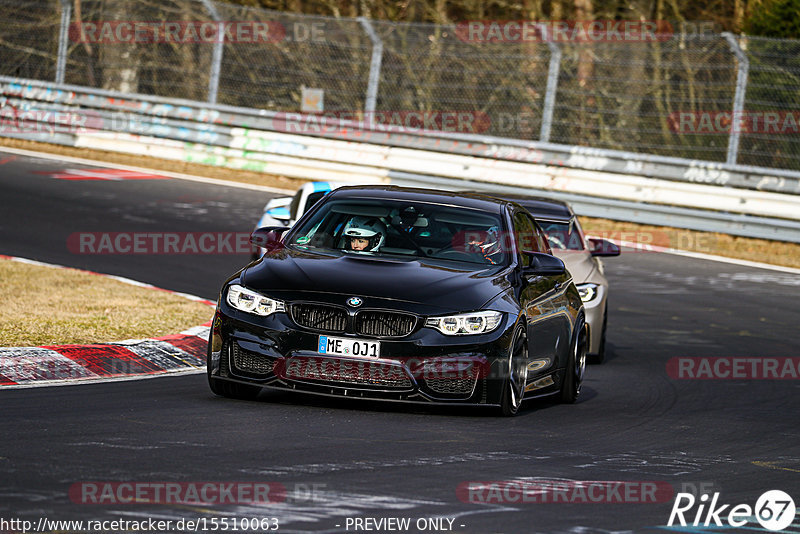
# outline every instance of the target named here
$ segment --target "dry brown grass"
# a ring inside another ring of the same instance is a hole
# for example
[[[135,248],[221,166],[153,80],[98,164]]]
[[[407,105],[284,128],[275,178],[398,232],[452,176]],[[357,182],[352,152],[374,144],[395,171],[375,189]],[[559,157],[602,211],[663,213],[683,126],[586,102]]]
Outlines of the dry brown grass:
[[[650,240],[656,245],[784,266],[800,267],[800,244],[795,244],[673,228],[644,225],[633,223],[580,217],[586,231],[590,233],[607,233],[608,237],[639,238],[630,240]],[[295,189],[306,181],[281,176],[271,175],[250,171],[241,171],[206,165],[79,148],[65,147],[43,143],[5,138],[0,138],[0,146],[6,146],[96,160],[157,170],[177,172],[226,180],[290,189]]]
[[[586,233],[603,237],[651,244],[671,248],[777,265],[800,268],[800,244],[789,243],[734,236],[724,234],[701,232],[677,228],[654,226],[592,218],[580,217],[581,223]]]
[[[85,344],[169,335],[206,322],[212,317],[213,309],[209,306],[164,292],[135,286],[104,277],[69,269],[63,269],[25,264],[0,257],[0,346],[35,346],[57,344]]]

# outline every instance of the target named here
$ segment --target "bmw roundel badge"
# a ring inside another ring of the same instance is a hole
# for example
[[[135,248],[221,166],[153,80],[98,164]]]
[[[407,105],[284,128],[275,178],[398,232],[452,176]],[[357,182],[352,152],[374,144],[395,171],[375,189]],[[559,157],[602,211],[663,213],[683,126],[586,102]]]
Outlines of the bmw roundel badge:
[[[361,298],[357,297],[352,297],[347,300],[347,304],[352,307],[357,307],[361,306],[363,302]]]

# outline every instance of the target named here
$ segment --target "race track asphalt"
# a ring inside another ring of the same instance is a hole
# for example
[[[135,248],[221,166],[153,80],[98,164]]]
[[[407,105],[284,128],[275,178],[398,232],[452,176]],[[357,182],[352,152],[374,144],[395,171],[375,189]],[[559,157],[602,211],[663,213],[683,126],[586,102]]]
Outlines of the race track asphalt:
[[[663,531],[678,491],[719,492],[719,504],[754,504],[764,490],[779,489],[789,493],[800,507],[800,380],[674,379],[666,365],[674,357],[797,358],[800,303],[800,275],[656,253],[629,251],[605,262],[612,289],[609,303],[608,356],[605,364],[590,366],[579,402],[574,406],[532,401],[516,419],[497,418],[491,411],[418,407],[265,393],[256,401],[236,401],[213,396],[203,375],[96,384],[0,391],[3,431],[0,440],[0,518],[31,520],[75,520],[208,519],[221,519],[278,518],[281,532],[388,532],[393,524],[371,522],[384,518],[410,518],[410,531],[594,533]],[[247,254],[82,254],[68,248],[69,237],[80,232],[249,232],[270,194],[180,180],[70,181],[51,177],[62,170],[92,168],[0,153],[0,253],[119,275],[216,300],[221,282],[247,262]],[[283,502],[204,505],[131,503],[89,504],[81,502],[82,482],[278,483],[289,491]],[[530,489],[536,480],[628,482],[630,487],[654,482],[669,493],[658,501],[590,502],[571,486],[568,503],[520,502],[521,496],[510,491],[489,503],[469,502],[458,489],[471,481],[515,481]],[[44,523],[43,531],[72,530]],[[416,521],[439,518],[420,530]],[[23,529],[0,525],[5,533]],[[747,527],[762,529],[753,517]],[[685,517],[694,521],[696,505]],[[710,531],[687,527],[683,532]]]

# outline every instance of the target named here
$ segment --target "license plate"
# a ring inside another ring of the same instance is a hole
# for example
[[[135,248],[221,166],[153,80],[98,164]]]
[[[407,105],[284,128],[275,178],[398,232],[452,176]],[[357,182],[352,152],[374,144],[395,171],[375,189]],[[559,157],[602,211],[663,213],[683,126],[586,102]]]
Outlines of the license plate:
[[[349,338],[342,338],[326,336],[319,336],[318,351],[319,354],[342,356],[368,358],[378,358],[380,354],[380,343],[375,341],[367,341]]]

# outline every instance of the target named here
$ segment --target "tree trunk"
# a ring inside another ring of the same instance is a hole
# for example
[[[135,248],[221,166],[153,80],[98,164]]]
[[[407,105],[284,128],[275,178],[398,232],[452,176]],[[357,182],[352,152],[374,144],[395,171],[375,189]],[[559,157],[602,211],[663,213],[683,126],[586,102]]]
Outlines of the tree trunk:
[[[127,43],[107,43],[98,47],[100,51],[99,57],[101,69],[103,74],[103,89],[118,91],[126,93],[138,93],[139,74],[137,69],[138,59],[136,52],[137,48],[135,44]],[[121,21],[130,20],[134,18],[128,8],[132,6],[127,1],[106,0],[101,11],[101,21]]]

